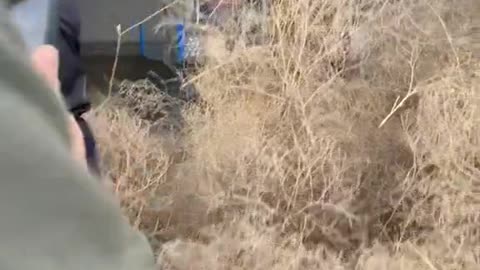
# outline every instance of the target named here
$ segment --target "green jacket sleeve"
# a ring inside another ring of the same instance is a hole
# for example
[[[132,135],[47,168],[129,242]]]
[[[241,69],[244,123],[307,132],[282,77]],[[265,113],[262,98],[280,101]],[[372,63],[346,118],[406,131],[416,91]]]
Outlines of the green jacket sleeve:
[[[31,70],[26,54],[17,35],[9,23],[7,15],[0,0],[0,254],[0,269],[11,270],[69,270],[76,269],[87,270],[155,269],[154,256],[145,238],[130,227],[113,198],[102,189],[101,184],[73,161],[69,152],[69,142],[65,121],[66,110],[53,94]]]

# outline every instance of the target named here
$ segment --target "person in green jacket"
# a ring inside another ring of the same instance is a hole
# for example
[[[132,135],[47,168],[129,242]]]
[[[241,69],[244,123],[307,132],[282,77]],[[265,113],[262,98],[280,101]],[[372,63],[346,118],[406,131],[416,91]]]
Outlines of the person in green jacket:
[[[55,48],[48,46],[39,47],[30,56],[12,25],[4,6],[4,2],[0,0],[0,178],[0,269],[25,270],[58,270],[85,269],[94,270],[127,269],[144,270],[156,268],[153,253],[145,237],[131,227],[121,211],[112,194],[106,191],[101,183],[88,172],[84,159],[82,141],[78,134],[79,130],[74,121],[69,118],[67,110],[58,93],[58,54]]]

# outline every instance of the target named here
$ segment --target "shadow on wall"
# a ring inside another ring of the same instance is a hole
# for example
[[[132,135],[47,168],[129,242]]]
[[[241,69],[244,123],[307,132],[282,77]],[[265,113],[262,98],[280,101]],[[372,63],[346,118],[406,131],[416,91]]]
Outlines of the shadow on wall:
[[[155,61],[144,58],[144,57],[132,55],[133,56],[121,56],[119,59],[115,78],[119,80],[123,80],[125,79],[134,81],[145,78],[148,71],[154,71],[159,74],[164,78],[171,78],[175,76],[172,70],[160,61]],[[107,94],[108,90],[109,82],[115,57],[108,55],[91,55],[83,57],[88,78],[88,87],[90,91],[98,91],[103,94]]]

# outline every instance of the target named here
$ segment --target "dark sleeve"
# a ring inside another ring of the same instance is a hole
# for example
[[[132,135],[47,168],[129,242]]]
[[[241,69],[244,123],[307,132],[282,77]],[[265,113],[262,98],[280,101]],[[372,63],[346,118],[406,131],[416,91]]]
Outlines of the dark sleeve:
[[[61,90],[66,102],[68,109],[73,113],[78,116],[82,114],[90,109],[90,101],[86,89],[86,76],[81,57],[81,47],[80,43],[81,27],[81,20],[77,0],[62,0],[58,2],[58,12],[59,18],[58,33],[56,41],[56,45],[59,51],[60,57],[60,63],[59,78],[61,82]]]
[[[70,269],[109,270],[130,269],[141,270],[154,269],[154,257],[145,237],[131,228],[111,196],[103,190],[100,183],[89,176],[87,172],[73,161],[69,152],[69,139],[65,123],[66,109],[35,75],[30,69],[25,52],[21,47],[18,37],[9,24],[7,16],[0,1],[0,91],[0,253],[0,269],[13,270],[66,270]]]

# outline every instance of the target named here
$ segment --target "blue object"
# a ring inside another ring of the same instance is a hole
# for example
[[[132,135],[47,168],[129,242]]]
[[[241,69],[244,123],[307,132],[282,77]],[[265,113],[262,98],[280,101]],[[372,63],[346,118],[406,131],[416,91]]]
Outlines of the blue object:
[[[140,51],[140,55],[143,57],[145,57],[145,40],[144,25],[142,24],[140,24],[139,29],[139,39]]]
[[[184,25],[182,24],[178,24],[176,25],[177,43],[177,64],[183,65],[182,64],[184,63],[185,59],[185,34]]]
[[[158,61],[164,61],[169,59],[162,59],[163,52],[159,51],[160,50],[166,49],[159,40],[157,45],[153,46],[147,46],[148,39],[147,36],[148,26],[144,24],[140,24],[138,27],[138,31],[139,55],[146,58]],[[185,27],[183,23],[177,23],[173,25],[175,30],[174,38],[173,42],[173,47],[175,55],[173,60],[177,66],[183,66],[187,56],[186,35]],[[164,41],[163,44],[167,44]]]

